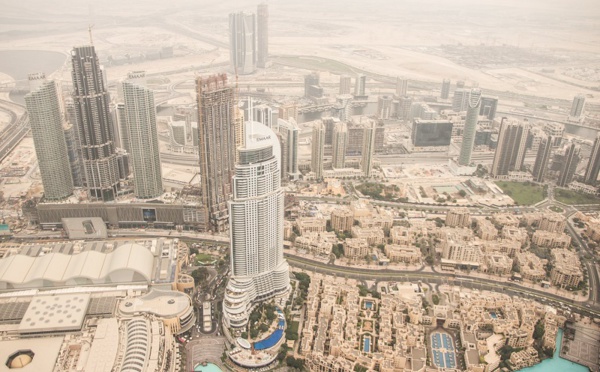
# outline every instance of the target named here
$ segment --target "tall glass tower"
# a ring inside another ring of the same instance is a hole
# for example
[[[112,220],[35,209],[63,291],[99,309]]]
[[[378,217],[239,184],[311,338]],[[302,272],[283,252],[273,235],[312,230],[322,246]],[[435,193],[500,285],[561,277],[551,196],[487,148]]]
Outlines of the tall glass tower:
[[[134,189],[136,197],[145,199],[159,197],[163,192],[162,177],[156,121],[156,112],[153,92],[145,87],[145,73],[141,71],[128,73],[128,79],[122,82],[123,105],[118,108],[124,112],[120,116],[124,119],[121,123],[124,141],[130,152],[130,159],[133,170],[134,180]]]
[[[254,14],[248,14],[242,12],[238,13],[230,13],[229,18],[230,46],[230,60],[233,71],[239,74],[252,74],[256,69],[257,62],[256,41],[256,23]]]
[[[85,183],[91,198],[107,201],[115,199],[120,188],[118,163],[114,140],[113,126],[109,106],[110,99],[105,84],[103,73],[93,46],[82,46],[73,48],[71,54],[72,66],[73,98],[78,130],[85,173]]]
[[[29,115],[31,129],[41,177],[44,189],[44,198],[48,200],[61,200],[73,194],[73,183],[67,148],[63,131],[63,123],[56,84],[51,81],[46,81],[44,73],[29,74],[31,92],[25,96],[26,107]]]
[[[271,129],[257,122],[245,122],[246,144],[239,149],[239,162],[236,166],[233,181],[233,200],[229,202],[231,254],[231,276],[227,285],[223,304],[224,320],[226,327],[244,327],[247,323],[251,308],[255,303],[268,300],[287,291],[289,287],[289,267],[283,255],[284,192],[281,186],[280,144],[276,135]]]
[[[462,144],[458,161],[459,165],[468,166],[471,162],[471,156],[474,144],[477,124],[480,109],[481,99],[481,91],[478,89],[472,89],[469,95],[467,106],[467,111],[464,128]]]

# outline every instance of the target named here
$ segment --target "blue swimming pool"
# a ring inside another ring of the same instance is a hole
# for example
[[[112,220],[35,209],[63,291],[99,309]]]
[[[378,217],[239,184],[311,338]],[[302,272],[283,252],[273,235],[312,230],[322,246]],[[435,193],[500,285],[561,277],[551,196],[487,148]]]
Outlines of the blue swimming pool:
[[[194,369],[195,372],[222,372],[222,370],[216,365],[212,363],[207,363],[206,365],[202,365],[202,364],[196,366]]]
[[[373,302],[369,301],[366,301],[365,304],[366,309],[372,310],[373,308]]]
[[[254,350],[262,350],[270,348],[276,345],[280,340],[282,338],[285,327],[285,321],[281,318],[278,323],[277,329],[270,335],[266,338],[258,342],[254,342]]]
[[[370,352],[370,337],[365,337],[364,340],[364,344],[363,351],[366,352]]]
[[[490,314],[491,318],[496,319],[497,319],[497,314],[494,312],[490,312]]]

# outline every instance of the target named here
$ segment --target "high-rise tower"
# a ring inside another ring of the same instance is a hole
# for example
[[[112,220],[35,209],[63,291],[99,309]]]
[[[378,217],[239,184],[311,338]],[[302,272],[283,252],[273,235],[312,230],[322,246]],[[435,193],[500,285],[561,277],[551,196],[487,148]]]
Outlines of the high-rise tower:
[[[108,92],[105,86],[105,79],[93,46],[74,47],[71,53],[73,90],[73,99],[81,148],[82,160],[85,172],[85,183],[91,198],[107,201],[115,199],[120,188],[118,163],[114,140],[112,120],[109,107],[110,99]]]
[[[252,74],[256,69],[257,58],[256,47],[256,29],[255,14],[238,13],[232,13],[229,15],[230,49],[230,62],[233,72],[240,74]]]
[[[467,113],[464,126],[463,137],[458,163],[465,166],[469,165],[471,162],[471,158],[475,137],[480,105],[481,91],[478,89],[472,89],[469,95],[467,106]]]
[[[44,198],[48,200],[61,200],[73,194],[73,183],[67,148],[63,131],[63,121],[56,84],[51,81],[46,81],[44,73],[29,74],[30,92],[25,97],[26,106],[29,116],[30,124],[41,177],[44,189]]]
[[[403,97],[407,95],[408,84],[408,80],[404,78],[397,77],[396,84],[396,97]]]
[[[449,98],[450,86],[451,82],[450,79],[444,79],[442,84],[441,91],[441,99],[447,99]]]
[[[264,3],[258,5],[257,10],[257,63],[258,67],[265,68],[268,60],[268,5]]]
[[[127,147],[130,152],[130,163],[133,168],[135,196],[139,198],[155,198],[163,194],[162,176],[156,120],[156,112],[153,92],[145,87],[145,73],[141,71],[128,73],[128,80],[122,82],[123,100],[124,105],[122,106],[124,119],[122,131],[126,134]]]
[[[239,149],[240,161],[236,166],[233,181],[233,199],[228,203],[230,212],[231,274],[226,289],[223,304],[224,322],[227,327],[242,327],[247,324],[250,312],[254,304],[265,301],[289,290],[289,267],[283,255],[284,193],[280,183],[280,147],[276,135],[272,130],[257,122],[246,122],[246,138],[245,145]]]
[[[365,177],[371,177],[372,170],[373,166],[373,157],[375,146],[375,121],[371,121],[364,130],[363,146],[361,156],[361,168]]]
[[[494,176],[508,175],[510,171],[520,171],[523,165],[526,151],[526,144],[529,131],[528,125],[522,123],[517,121],[513,121],[503,117],[501,124],[497,145],[492,166],[491,173]]]
[[[584,178],[584,183],[590,185],[595,186],[600,170],[600,134],[598,134],[596,138],[592,147],[588,164],[586,170]]]
[[[560,172],[559,177],[557,182],[557,186],[562,187],[566,187],[572,180],[580,160],[580,148],[573,143],[568,146],[565,153],[563,166]]]
[[[281,168],[282,178],[287,178],[298,179],[300,174],[298,166],[298,155],[299,135],[300,129],[293,117],[286,120],[282,119],[278,119],[278,128],[281,140],[282,163]]]
[[[311,169],[315,174],[315,178],[320,181],[323,177],[324,148],[325,144],[325,126],[321,120],[318,120],[312,130],[312,140],[311,163]]]
[[[498,102],[498,97],[486,96],[481,96],[481,103],[479,115],[486,116],[490,120],[494,120],[496,114]]]
[[[551,136],[544,136],[540,142],[533,169],[532,173],[534,181],[542,183],[544,181],[552,149],[552,144],[553,140]]]
[[[335,125],[333,134],[332,165],[333,168],[345,168],[345,157],[348,139],[348,133],[347,124],[344,122],[339,122]]]
[[[364,97],[366,94],[366,76],[362,74],[359,74],[356,79],[355,86],[354,96],[359,97]]]
[[[227,202],[231,196],[232,190],[231,185],[236,155],[236,138],[235,123],[236,119],[234,89],[227,84],[227,77],[224,73],[217,76],[212,76],[207,78],[197,77],[196,84],[198,115],[199,149],[201,182],[202,188],[202,200],[207,213],[206,218],[210,231],[225,231],[228,227],[228,215]]]
[[[347,75],[341,75],[340,77],[339,90],[339,94],[350,94],[351,92],[351,77]]]
[[[580,118],[582,115],[584,111],[585,101],[585,95],[581,94],[578,94],[580,95],[575,96],[573,100],[569,116],[573,118]]]

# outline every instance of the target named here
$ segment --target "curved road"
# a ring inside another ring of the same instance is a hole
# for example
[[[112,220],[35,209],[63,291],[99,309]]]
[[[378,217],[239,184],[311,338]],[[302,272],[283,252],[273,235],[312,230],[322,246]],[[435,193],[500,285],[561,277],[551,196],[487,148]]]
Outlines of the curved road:
[[[473,288],[498,292],[503,291],[510,295],[534,298],[556,305],[566,304],[584,315],[600,317],[600,310],[597,306],[591,307],[585,302],[577,302],[551,293],[547,291],[524,287],[511,282],[500,282],[496,280],[448,273],[415,271],[393,270],[385,269],[381,270],[347,267],[325,264],[321,262],[289,255],[285,257],[291,266],[306,270],[324,274],[335,275],[361,280],[405,281],[420,280],[428,283],[458,285]]]

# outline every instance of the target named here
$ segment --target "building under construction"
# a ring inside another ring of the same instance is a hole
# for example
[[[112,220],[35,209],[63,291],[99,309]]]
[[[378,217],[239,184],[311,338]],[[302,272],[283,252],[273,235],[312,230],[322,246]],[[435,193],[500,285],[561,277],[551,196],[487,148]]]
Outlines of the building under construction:
[[[231,198],[232,184],[236,154],[236,132],[235,127],[239,121],[234,87],[228,86],[225,73],[207,78],[200,77],[196,79],[200,168],[202,191],[202,203],[206,211],[207,226],[211,231],[220,232],[228,229],[228,208],[227,201]]]

